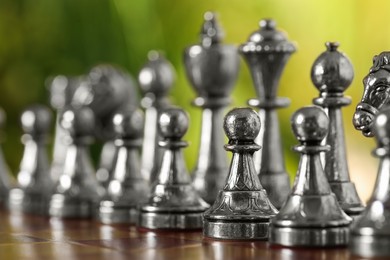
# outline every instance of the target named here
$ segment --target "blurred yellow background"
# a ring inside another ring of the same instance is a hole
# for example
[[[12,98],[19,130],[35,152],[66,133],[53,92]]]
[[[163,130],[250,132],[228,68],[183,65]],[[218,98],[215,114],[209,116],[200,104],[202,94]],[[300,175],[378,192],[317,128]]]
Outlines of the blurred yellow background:
[[[146,60],[147,52],[151,49],[162,50],[177,70],[177,80],[171,92],[173,103],[188,110],[191,117],[191,126],[186,138],[192,144],[185,152],[189,168],[194,166],[199,139],[201,110],[189,106],[195,95],[185,76],[182,60],[183,49],[187,46],[198,42],[200,28],[204,12],[210,10],[218,13],[220,23],[225,32],[225,42],[238,45],[246,41],[249,35],[258,28],[258,21],[263,18],[274,18],[279,27],[288,34],[288,38],[297,44],[298,49],[287,64],[280,83],[279,95],[292,99],[292,106],[279,112],[288,172],[294,177],[297,167],[298,156],[290,149],[296,142],[291,132],[289,120],[290,116],[297,108],[308,104],[319,94],[310,81],[310,70],[313,62],[319,54],[325,50],[325,41],[338,41],[342,52],[346,53],[354,65],[355,79],[345,94],[353,97],[352,105],[344,109],[344,118],[350,173],[363,200],[367,200],[372,190],[376,175],[378,162],[370,154],[375,145],[374,139],[365,138],[352,127],[352,116],[363,90],[362,80],[372,63],[372,56],[390,48],[390,25],[388,21],[390,2],[385,0],[370,1],[362,0],[291,0],[206,0],[190,1],[168,0],[54,0],[0,0],[0,105],[7,111],[8,118],[3,146],[4,152],[13,174],[16,174],[22,154],[21,133],[19,117],[25,106],[35,103],[48,103],[48,92],[44,84],[46,78],[57,74],[76,75],[85,73],[93,66],[102,62],[121,65],[135,77]],[[233,93],[234,102],[232,106],[246,106],[246,100],[256,96],[246,64],[242,63],[239,79]]]

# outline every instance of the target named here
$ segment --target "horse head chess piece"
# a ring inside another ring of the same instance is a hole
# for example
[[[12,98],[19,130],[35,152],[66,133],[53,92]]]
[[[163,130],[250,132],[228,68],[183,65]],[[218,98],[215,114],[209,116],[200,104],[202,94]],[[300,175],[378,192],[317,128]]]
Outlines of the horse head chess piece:
[[[373,137],[373,125],[376,114],[384,107],[390,104],[390,52],[383,52],[373,57],[373,66],[370,68],[369,73],[363,80],[364,88],[363,96],[360,102],[357,106],[353,118],[353,123],[356,129],[362,132],[365,137]]]

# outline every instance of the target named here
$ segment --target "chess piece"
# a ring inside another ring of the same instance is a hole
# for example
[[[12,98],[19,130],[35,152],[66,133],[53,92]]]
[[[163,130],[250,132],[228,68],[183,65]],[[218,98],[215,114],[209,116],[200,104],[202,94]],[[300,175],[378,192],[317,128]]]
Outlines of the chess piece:
[[[300,163],[294,185],[290,194],[285,204],[280,210],[278,215],[272,220],[270,228],[270,243],[286,246],[297,246],[320,247],[342,246],[348,244],[349,228],[352,219],[344,213],[331,189],[321,164],[320,153],[331,150],[329,145],[321,145],[322,141],[328,133],[329,123],[327,115],[321,108],[313,106],[308,106],[300,109],[293,114],[291,121],[293,131],[300,144],[294,147],[295,151],[301,153]]]
[[[5,159],[3,153],[1,146],[0,147],[0,202],[2,202],[7,201],[11,183],[10,176],[10,171]],[[1,137],[0,141],[3,141],[3,134],[1,130],[4,128],[6,121],[6,114],[2,108],[0,108],[0,131]]]
[[[313,103],[324,108],[327,113],[329,120],[329,133],[325,139],[331,150],[325,154],[325,158],[324,171],[333,192],[336,196],[342,209],[351,217],[356,217],[365,209],[357,193],[354,183],[350,181],[348,166],[347,162],[344,135],[343,119],[341,111],[341,107],[349,105],[351,101],[350,97],[346,97],[342,94],[352,82],[354,74],[352,65],[348,58],[337,50],[339,43],[331,42],[326,43],[327,50],[320,55],[313,64],[311,72],[311,76],[313,83],[320,92],[320,96],[314,99]]]
[[[140,211],[139,226],[144,228],[153,229],[200,229],[202,226],[202,213],[210,206],[202,200],[191,184],[191,180],[187,171],[181,149],[187,146],[186,142],[181,140],[187,130],[189,121],[187,114],[182,110],[178,108],[170,108],[161,113],[159,120],[159,130],[163,139],[159,144],[164,150],[163,158],[161,162],[158,177],[155,181],[148,199],[148,202],[140,207]]]
[[[118,150],[116,160],[114,164],[112,178],[108,186],[106,195],[100,203],[99,214],[100,221],[107,224],[116,223],[136,223],[137,219],[137,213],[136,206],[146,200],[148,188],[147,183],[141,175],[139,163],[139,148],[141,145],[141,139],[143,127],[143,113],[139,110],[119,112],[113,116],[113,120],[114,130],[117,136],[115,142]]]
[[[173,84],[175,77],[173,66],[161,54],[156,51],[150,51],[148,54],[148,62],[144,65],[139,74],[138,79],[140,87],[144,94],[144,96],[141,101],[141,105],[145,110],[145,120],[144,135],[142,149],[142,161],[141,172],[143,177],[151,183],[155,180],[159,171],[158,167],[162,159],[163,149],[158,146],[158,142],[162,139],[158,131],[158,119],[161,112],[162,111],[170,106],[170,102],[168,98],[168,93]]]
[[[103,194],[103,189],[97,182],[89,153],[88,146],[91,142],[91,138],[95,126],[94,121],[94,116],[92,110],[87,107],[64,109],[59,121],[60,125],[66,130],[68,134],[63,140],[67,145],[65,160],[63,171],[58,181],[55,192],[51,198],[49,212],[52,217],[76,218],[87,218],[91,217],[95,210],[95,206]]]
[[[79,86],[72,97],[72,106],[77,107],[82,106],[86,106],[92,109],[95,119],[94,137],[104,142],[100,155],[99,165],[96,174],[97,179],[102,186],[106,188],[112,176],[113,168],[116,157],[117,150],[114,143],[115,137],[112,122],[113,115],[118,111],[137,108],[138,104],[136,86],[133,78],[122,69],[106,64],[103,64],[93,67]]]
[[[368,75],[363,79],[364,89],[361,101],[359,103],[356,108],[353,118],[353,123],[356,129],[362,132],[363,135],[367,137],[373,137],[373,129],[374,119],[377,113],[384,107],[390,105],[390,99],[388,98],[388,93],[390,86],[390,52],[383,52],[373,57],[373,65],[370,69]]]
[[[50,175],[53,181],[56,182],[61,174],[64,164],[66,151],[67,147],[63,140],[67,134],[65,130],[59,125],[59,119],[61,114],[66,106],[70,105],[72,97],[77,87],[80,85],[81,79],[80,77],[67,77],[63,75],[59,75],[51,79],[48,80],[48,83],[50,95],[50,102],[51,106],[56,112],[55,128],[53,150],[53,157],[50,170]]]
[[[263,188],[255,171],[253,159],[253,153],[261,148],[254,141],[260,130],[260,119],[257,113],[249,108],[236,108],[231,111],[225,116],[224,123],[224,130],[229,139],[229,143],[225,147],[226,151],[231,151],[233,155],[227,180],[223,190],[219,191],[218,197],[213,205],[204,213],[204,227],[203,231],[205,236],[220,239],[267,239],[270,219],[276,215],[277,211],[268,198],[267,193]]]
[[[282,72],[289,57],[296,49],[294,45],[288,41],[285,35],[280,31],[276,30],[276,23],[272,20],[260,20],[260,29],[250,36],[247,43],[241,45],[239,49],[240,53],[245,59],[250,69],[257,95],[257,98],[248,100],[248,104],[259,109],[259,113],[263,127],[256,141],[263,148],[254,155],[256,169],[259,175],[260,181],[267,192],[271,201],[276,208],[280,208],[285,201],[290,191],[290,180],[285,168],[284,156],[283,156],[278,117],[276,109],[289,106],[290,101],[286,98],[281,98],[277,97],[277,91],[280,77]]]
[[[390,169],[389,165],[390,161],[390,108],[388,107],[383,109],[378,113],[373,126],[373,133],[377,141],[377,148],[373,154],[380,159],[379,169],[374,190],[366,208],[361,215],[361,217],[356,220],[351,229],[350,248],[352,253],[364,257],[385,256],[390,257],[390,209],[388,205],[390,205]]]
[[[215,14],[207,11],[204,15],[204,21],[201,32],[201,43],[187,47],[184,54],[184,61],[188,79],[199,96],[193,101],[193,105],[202,108],[202,122],[197,162],[192,174],[193,178],[193,185],[205,201],[211,204],[213,203],[218,193],[223,187],[228,169],[228,163],[226,154],[223,148],[224,140],[222,130],[222,120],[225,108],[230,102],[230,95],[236,81],[239,70],[239,58],[236,46],[222,44],[223,33],[217,23]]]
[[[49,200],[53,190],[53,183],[50,174],[50,169],[48,160],[46,147],[47,141],[47,136],[50,129],[52,116],[50,111],[47,107],[40,105],[35,105],[26,109],[21,116],[21,122],[24,133],[21,140],[24,145],[24,153],[20,165],[20,169],[17,178],[18,187],[11,190],[9,196],[9,206],[11,210],[21,211],[38,214],[47,214]]]

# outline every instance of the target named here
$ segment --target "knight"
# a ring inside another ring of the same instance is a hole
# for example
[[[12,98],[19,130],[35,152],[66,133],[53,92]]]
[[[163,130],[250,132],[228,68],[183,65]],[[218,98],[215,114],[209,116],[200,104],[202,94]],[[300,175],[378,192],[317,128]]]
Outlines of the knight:
[[[373,125],[376,114],[384,107],[390,104],[389,92],[390,88],[390,52],[387,51],[373,57],[373,64],[369,71],[369,73],[363,80],[364,90],[362,98],[360,102],[357,106],[353,118],[353,122],[354,126],[357,130],[361,131],[364,136],[369,137],[373,137]]]

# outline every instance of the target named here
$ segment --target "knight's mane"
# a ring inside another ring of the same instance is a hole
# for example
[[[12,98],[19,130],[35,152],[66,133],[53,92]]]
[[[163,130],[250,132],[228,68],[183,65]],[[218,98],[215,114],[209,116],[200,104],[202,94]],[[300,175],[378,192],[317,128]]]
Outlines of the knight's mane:
[[[388,51],[384,52],[383,52],[378,55],[375,55],[373,59],[373,65],[370,69],[370,73],[376,72],[377,71],[381,69],[383,69],[390,72],[390,52]]]

